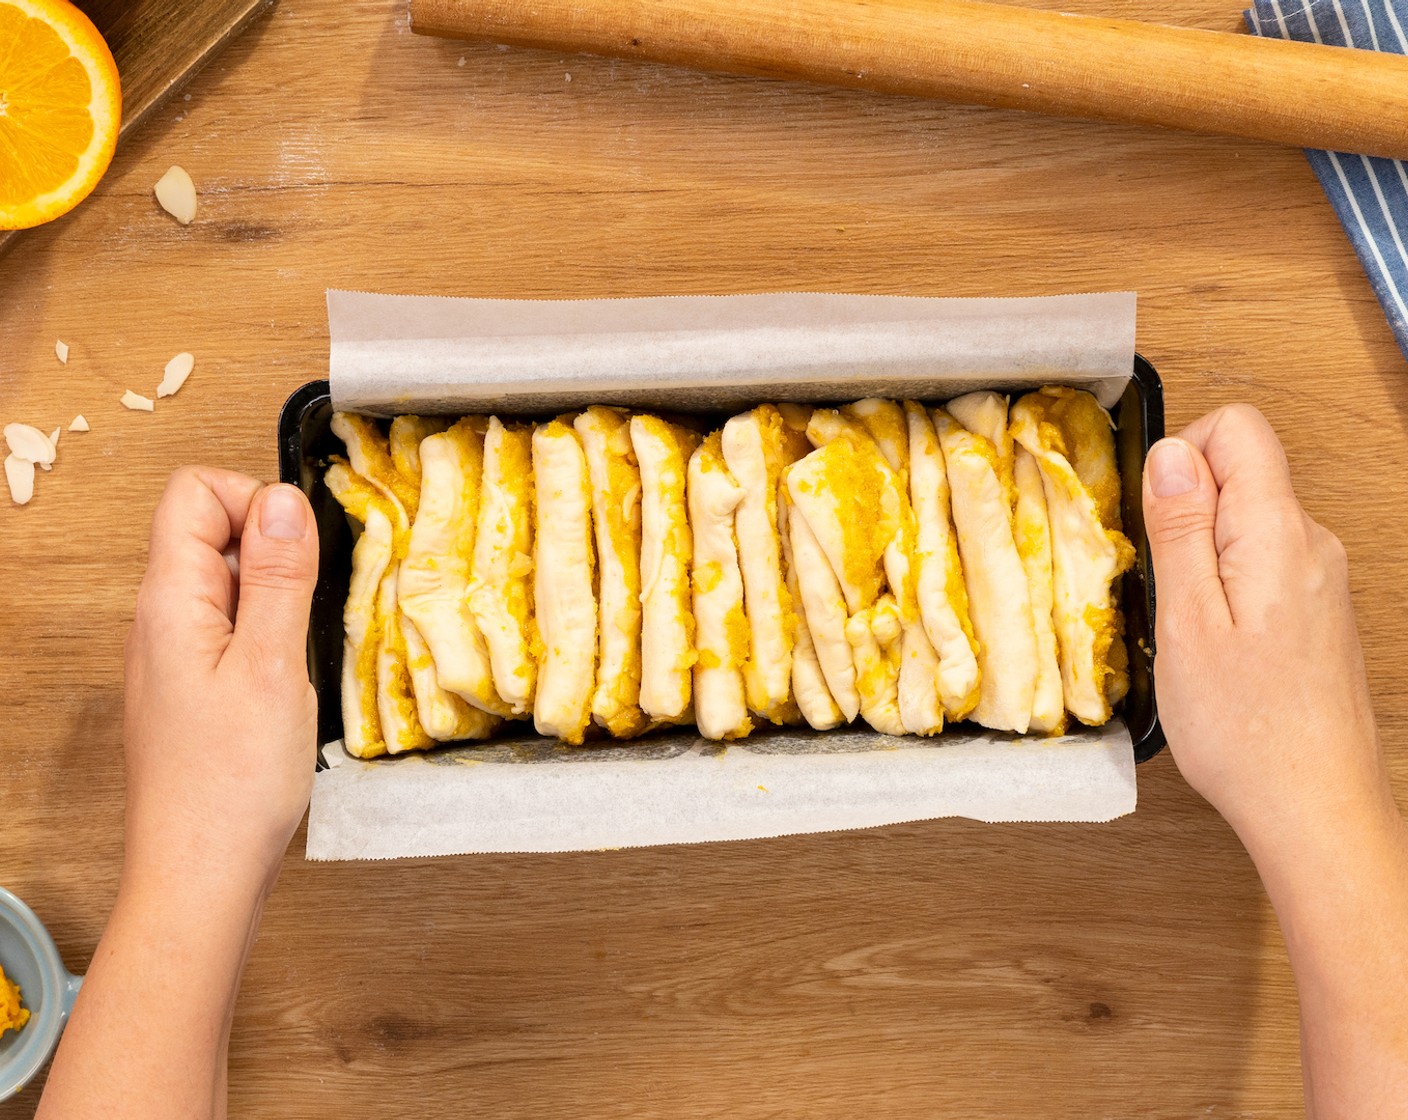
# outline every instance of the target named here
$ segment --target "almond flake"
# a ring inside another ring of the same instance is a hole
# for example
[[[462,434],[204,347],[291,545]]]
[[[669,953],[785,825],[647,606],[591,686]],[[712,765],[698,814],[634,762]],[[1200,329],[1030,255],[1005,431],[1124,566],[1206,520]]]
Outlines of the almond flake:
[[[154,402],[150,399],[127,389],[121,398],[121,402],[126,408],[136,411],[154,412]]]
[[[156,197],[161,206],[182,225],[188,225],[194,220],[197,210],[197,198],[195,188],[190,176],[184,169],[178,166],[173,166],[160,178],[155,187]]]
[[[50,443],[56,448],[63,430],[60,428],[56,428],[49,436]]]
[[[55,449],[51,441],[42,431],[29,425],[14,423],[5,426],[3,434],[11,453],[18,458],[37,464],[48,464],[53,462],[55,455]]]
[[[190,353],[182,352],[173,357],[166,365],[163,378],[157,390],[157,397],[162,398],[174,395],[183,385],[193,370],[194,358]]]
[[[33,463],[12,454],[6,458],[4,463],[7,482],[13,502],[19,505],[27,504],[33,496],[35,472]]]
[[[67,364],[69,352],[69,348],[67,344],[61,340],[57,340],[55,346],[55,352],[58,360],[63,364]]]
[[[82,432],[86,432],[90,431],[90,426],[83,415],[79,414],[73,419],[68,428],[69,431]]]

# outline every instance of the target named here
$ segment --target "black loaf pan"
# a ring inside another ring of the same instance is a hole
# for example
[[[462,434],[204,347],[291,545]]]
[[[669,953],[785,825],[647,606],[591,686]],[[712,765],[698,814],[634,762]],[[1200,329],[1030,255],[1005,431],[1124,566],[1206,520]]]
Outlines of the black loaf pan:
[[[353,539],[345,514],[321,480],[330,455],[343,453],[342,442],[330,432],[333,411],[328,380],[306,383],[288,398],[279,420],[280,481],[299,486],[310,498],[318,526],[321,551],[319,578],[312,605],[309,639],[309,670],[318,701],[320,745],[342,738],[340,678],[343,647],[342,612],[348,590]],[[1121,581],[1130,669],[1130,691],[1121,708],[1133,739],[1136,762],[1145,762],[1165,745],[1157,714],[1153,677],[1155,586],[1142,510],[1141,483],[1143,465],[1148,449],[1164,435],[1163,389],[1158,374],[1148,360],[1136,355],[1131,381],[1114,410],[1118,462],[1123,482],[1122,512],[1124,529],[1135,547],[1136,567]],[[591,403],[640,405],[636,400],[616,400],[611,390],[602,390]],[[488,409],[502,416],[536,416],[535,412],[509,405]],[[784,400],[789,395],[772,388],[769,399]],[[847,734],[844,730],[816,734]]]

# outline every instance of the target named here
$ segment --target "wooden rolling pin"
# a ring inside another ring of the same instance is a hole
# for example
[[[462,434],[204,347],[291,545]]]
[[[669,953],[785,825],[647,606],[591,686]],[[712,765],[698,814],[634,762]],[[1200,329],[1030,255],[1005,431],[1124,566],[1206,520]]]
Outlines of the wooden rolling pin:
[[[655,61],[703,70],[791,79],[992,106],[1233,135],[1303,146],[1408,159],[1408,56],[1060,13],[964,0],[409,0],[413,31],[424,34]]]

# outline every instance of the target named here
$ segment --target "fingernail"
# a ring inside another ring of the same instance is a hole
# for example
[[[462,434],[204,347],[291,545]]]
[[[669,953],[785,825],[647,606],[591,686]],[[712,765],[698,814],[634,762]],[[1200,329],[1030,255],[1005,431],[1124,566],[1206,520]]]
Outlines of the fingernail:
[[[1158,443],[1151,449],[1146,464],[1152,491],[1156,498],[1170,498],[1186,493],[1196,488],[1198,484],[1197,468],[1188,447],[1179,440],[1165,440]]]
[[[301,539],[306,531],[307,521],[306,503],[301,494],[291,487],[281,484],[272,487],[266,495],[261,509],[260,530],[265,537],[280,540],[292,540]]]

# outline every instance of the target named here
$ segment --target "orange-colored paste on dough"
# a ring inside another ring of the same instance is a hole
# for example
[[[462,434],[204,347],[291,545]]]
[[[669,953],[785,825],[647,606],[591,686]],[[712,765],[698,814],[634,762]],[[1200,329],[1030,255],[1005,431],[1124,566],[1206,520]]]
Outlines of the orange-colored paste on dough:
[[[0,968],[0,1035],[9,1030],[19,1030],[25,1026],[30,1017],[30,1011],[21,1006],[22,995],[19,987],[6,976],[2,968]]]

